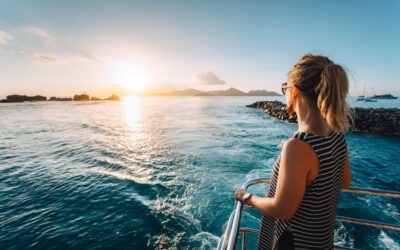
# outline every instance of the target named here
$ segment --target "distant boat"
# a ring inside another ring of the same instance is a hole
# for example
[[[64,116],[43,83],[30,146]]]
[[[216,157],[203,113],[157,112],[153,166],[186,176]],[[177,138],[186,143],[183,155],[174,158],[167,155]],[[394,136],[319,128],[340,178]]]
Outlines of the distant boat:
[[[359,95],[356,101],[364,101],[365,100],[365,96],[363,95],[360,96]]]
[[[365,95],[366,89],[365,91],[366,87],[365,89],[365,82],[364,84],[363,91],[363,95],[358,96],[357,100],[355,101],[365,101],[366,97]]]
[[[368,97],[370,98],[365,98],[364,101],[367,102],[377,102],[377,100],[376,99],[372,99],[372,97]]]
[[[384,94],[382,95],[374,95],[371,97],[369,98],[374,99],[395,99],[399,98],[390,94]]]

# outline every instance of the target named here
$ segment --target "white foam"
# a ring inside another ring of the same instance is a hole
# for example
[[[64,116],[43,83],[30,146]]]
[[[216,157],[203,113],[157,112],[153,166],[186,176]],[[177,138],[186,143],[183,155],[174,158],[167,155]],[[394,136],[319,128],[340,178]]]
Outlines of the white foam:
[[[400,247],[399,243],[396,242],[389,236],[383,231],[381,231],[380,235],[378,237],[378,241],[387,249],[400,249]]]
[[[195,234],[197,235],[192,236],[192,239],[201,242],[201,246],[200,249],[215,249],[217,245],[220,238],[208,232],[203,232],[205,231]]]
[[[274,161],[274,158],[271,158],[267,160],[264,168],[260,169],[254,169],[248,172],[245,177],[247,181],[259,178],[269,178],[267,177],[271,176],[271,171],[272,165]]]
[[[127,173],[122,172],[120,171],[116,171],[108,170],[100,168],[93,168],[88,171],[111,176],[112,176],[122,180],[128,180],[141,184],[154,184],[149,182],[146,178],[136,177]]]
[[[354,239],[349,236],[348,232],[343,224],[344,223],[339,222],[337,223],[338,227],[334,232],[335,245],[351,248],[354,248]]]

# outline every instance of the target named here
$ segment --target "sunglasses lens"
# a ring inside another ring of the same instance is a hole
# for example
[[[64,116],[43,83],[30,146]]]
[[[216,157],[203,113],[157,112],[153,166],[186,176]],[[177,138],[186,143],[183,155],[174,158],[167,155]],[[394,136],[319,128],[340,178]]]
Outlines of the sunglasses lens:
[[[287,82],[283,82],[285,83],[282,83],[282,85],[281,89],[283,94],[285,95],[286,91]]]

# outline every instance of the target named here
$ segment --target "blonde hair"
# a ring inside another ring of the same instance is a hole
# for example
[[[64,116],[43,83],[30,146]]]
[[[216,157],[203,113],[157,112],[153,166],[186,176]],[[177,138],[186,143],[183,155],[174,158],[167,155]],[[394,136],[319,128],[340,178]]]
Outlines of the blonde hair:
[[[306,54],[301,58],[291,71],[289,75],[289,82],[294,85],[300,90],[302,94],[310,100],[312,104],[317,106],[322,116],[334,131],[338,131],[345,132],[349,130],[350,126],[353,122],[348,104],[347,104],[346,100],[349,90],[349,83],[347,75],[343,67],[332,62],[328,57],[310,54]]]

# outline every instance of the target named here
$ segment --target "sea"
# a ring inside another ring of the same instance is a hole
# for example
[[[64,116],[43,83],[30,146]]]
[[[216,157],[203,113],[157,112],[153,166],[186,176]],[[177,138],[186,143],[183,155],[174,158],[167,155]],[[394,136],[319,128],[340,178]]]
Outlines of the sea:
[[[245,107],[255,101],[272,100],[284,101],[282,97],[125,97],[122,101],[68,102],[0,103],[0,249],[215,249],[226,224],[228,217],[234,206],[234,190],[246,181],[255,178],[270,178],[272,165],[281,150],[281,144],[297,130],[297,124],[291,124],[268,116],[258,109]],[[347,133],[346,137],[353,180],[352,187],[400,191],[400,139],[362,133]],[[342,193],[338,207],[337,215],[400,225],[400,201],[395,199]],[[338,222],[335,227],[335,245],[357,249],[400,249],[400,236],[398,232]],[[351,97],[349,103],[353,106],[380,108],[400,108],[400,100],[380,100],[374,103],[357,102]],[[259,228],[260,214],[253,210],[243,216],[243,225]],[[248,249],[256,248],[256,237],[248,236]],[[259,195],[264,195],[268,186],[260,186],[253,190]]]

